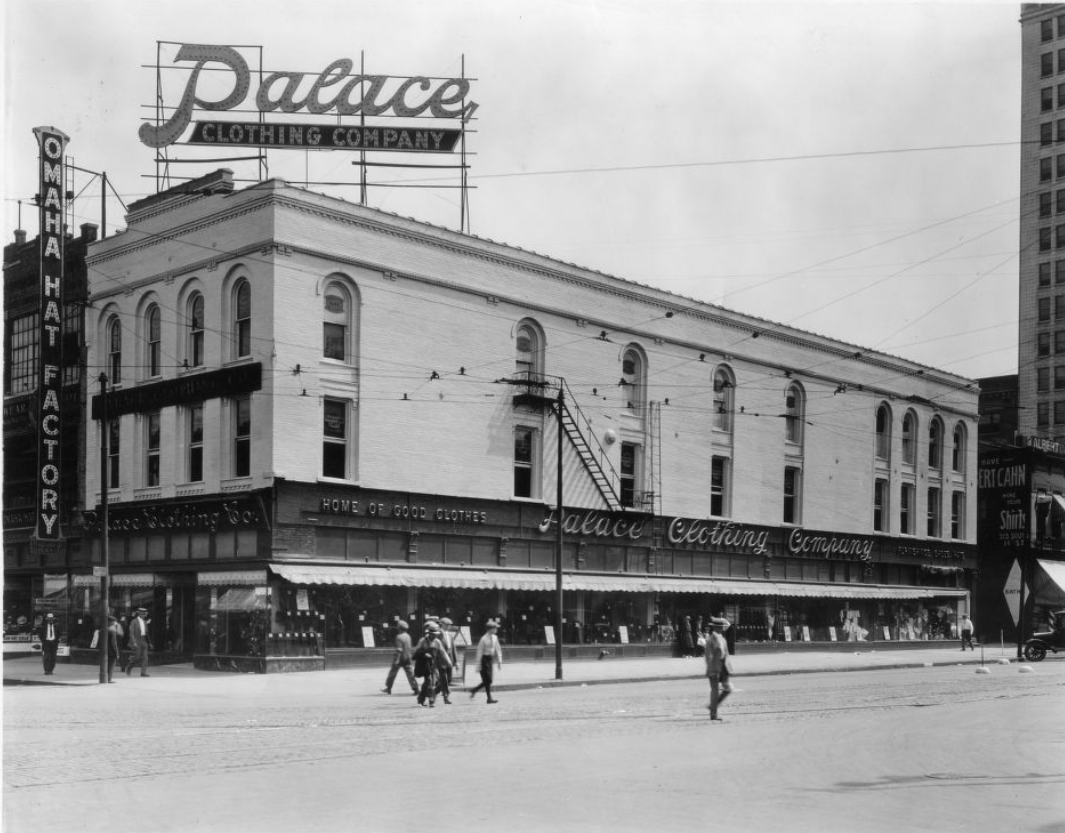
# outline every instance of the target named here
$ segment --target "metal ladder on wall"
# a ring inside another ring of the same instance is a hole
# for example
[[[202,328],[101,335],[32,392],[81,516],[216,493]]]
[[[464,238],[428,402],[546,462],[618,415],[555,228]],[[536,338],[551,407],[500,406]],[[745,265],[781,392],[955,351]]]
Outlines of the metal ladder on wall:
[[[597,489],[611,511],[623,511],[620,497],[620,477],[607,457],[605,450],[596,438],[590,422],[581,410],[564,379],[559,379],[563,394],[560,422],[573,447]],[[556,400],[554,406],[557,410],[559,402]]]
[[[662,502],[661,490],[662,486],[661,433],[661,403],[653,400],[649,403],[648,420],[648,449],[647,458],[649,486],[649,492],[645,494],[644,505],[653,515],[651,560],[660,549],[663,541]]]

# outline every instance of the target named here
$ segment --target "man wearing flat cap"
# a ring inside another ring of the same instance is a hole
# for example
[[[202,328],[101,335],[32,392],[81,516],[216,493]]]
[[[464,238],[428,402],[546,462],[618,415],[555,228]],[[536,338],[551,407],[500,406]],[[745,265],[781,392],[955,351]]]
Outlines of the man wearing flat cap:
[[[493,666],[501,668],[502,660],[501,646],[497,635],[498,623],[490,619],[486,624],[486,632],[479,641],[476,651],[476,661],[482,682],[470,691],[470,699],[474,698],[478,691],[484,688],[487,695],[487,703],[492,704],[498,702],[492,695],[491,687],[493,682]]]
[[[55,667],[59,644],[59,629],[53,613],[49,612],[45,616],[44,621],[39,630],[39,636],[41,641],[44,675],[52,675]]]
[[[722,721],[718,714],[719,705],[731,694],[732,687],[729,681],[730,665],[727,642],[723,634],[729,626],[729,622],[721,617],[711,617],[709,621],[710,632],[705,649],[706,672],[710,687],[710,699],[709,708],[711,721]]]
[[[391,694],[393,684],[400,669],[404,670],[406,676],[413,694],[418,694],[418,688],[411,669],[413,648],[411,638],[408,632],[409,624],[405,621],[399,620],[396,625],[397,630],[394,642],[394,653],[390,670],[387,677],[385,686],[381,691],[386,694]]]
[[[125,670],[129,677],[134,666],[139,664],[141,668],[140,677],[146,677],[151,676],[148,672],[150,643],[146,618],[147,610],[142,607],[134,610],[134,617],[130,623],[129,646],[132,654]]]

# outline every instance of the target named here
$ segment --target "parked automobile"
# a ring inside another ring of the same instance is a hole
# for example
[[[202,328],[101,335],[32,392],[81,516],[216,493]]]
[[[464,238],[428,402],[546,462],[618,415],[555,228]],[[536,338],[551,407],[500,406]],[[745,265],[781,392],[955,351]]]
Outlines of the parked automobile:
[[[1028,661],[1037,662],[1044,660],[1048,650],[1056,654],[1060,650],[1065,651],[1065,610],[1052,613],[1052,629],[1034,633],[1031,638],[1026,641],[1023,648],[1023,655]]]

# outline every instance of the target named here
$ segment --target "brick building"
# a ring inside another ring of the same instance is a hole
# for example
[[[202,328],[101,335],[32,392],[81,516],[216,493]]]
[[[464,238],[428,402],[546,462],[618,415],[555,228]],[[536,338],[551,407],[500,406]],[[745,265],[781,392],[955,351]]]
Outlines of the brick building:
[[[969,604],[976,558],[977,387],[971,380],[475,237],[390,214],[271,180],[238,190],[224,170],[131,205],[126,230],[91,246],[88,367],[107,372],[109,542],[116,608],[146,604],[163,631],[156,642],[204,667],[273,670],[339,665],[384,642],[395,620],[447,615],[476,639],[489,615],[503,618],[503,637],[511,644],[543,645],[554,622],[558,483],[563,489],[563,641],[570,645],[609,641],[647,646],[672,643],[687,617],[728,614],[739,641],[916,638],[949,635],[951,619]],[[89,445],[99,445],[103,395],[93,387]],[[94,563],[100,559],[101,525],[91,512],[87,522]],[[90,505],[101,501],[99,471],[89,466],[86,489]],[[73,579],[90,604],[95,582],[88,574]]]

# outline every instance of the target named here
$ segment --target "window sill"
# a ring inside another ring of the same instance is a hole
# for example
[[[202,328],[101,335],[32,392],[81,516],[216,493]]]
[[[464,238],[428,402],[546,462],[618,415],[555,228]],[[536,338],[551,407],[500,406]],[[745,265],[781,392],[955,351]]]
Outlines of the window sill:
[[[184,497],[200,495],[205,493],[206,489],[204,483],[198,483],[181,486],[176,486],[175,497]]]
[[[353,486],[358,486],[360,481],[351,479],[335,478],[322,476],[318,476],[317,482],[321,483],[338,485]]]
[[[157,486],[134,489],[134,498],[139,500],[158,499],[162,497],[162,488]]]

